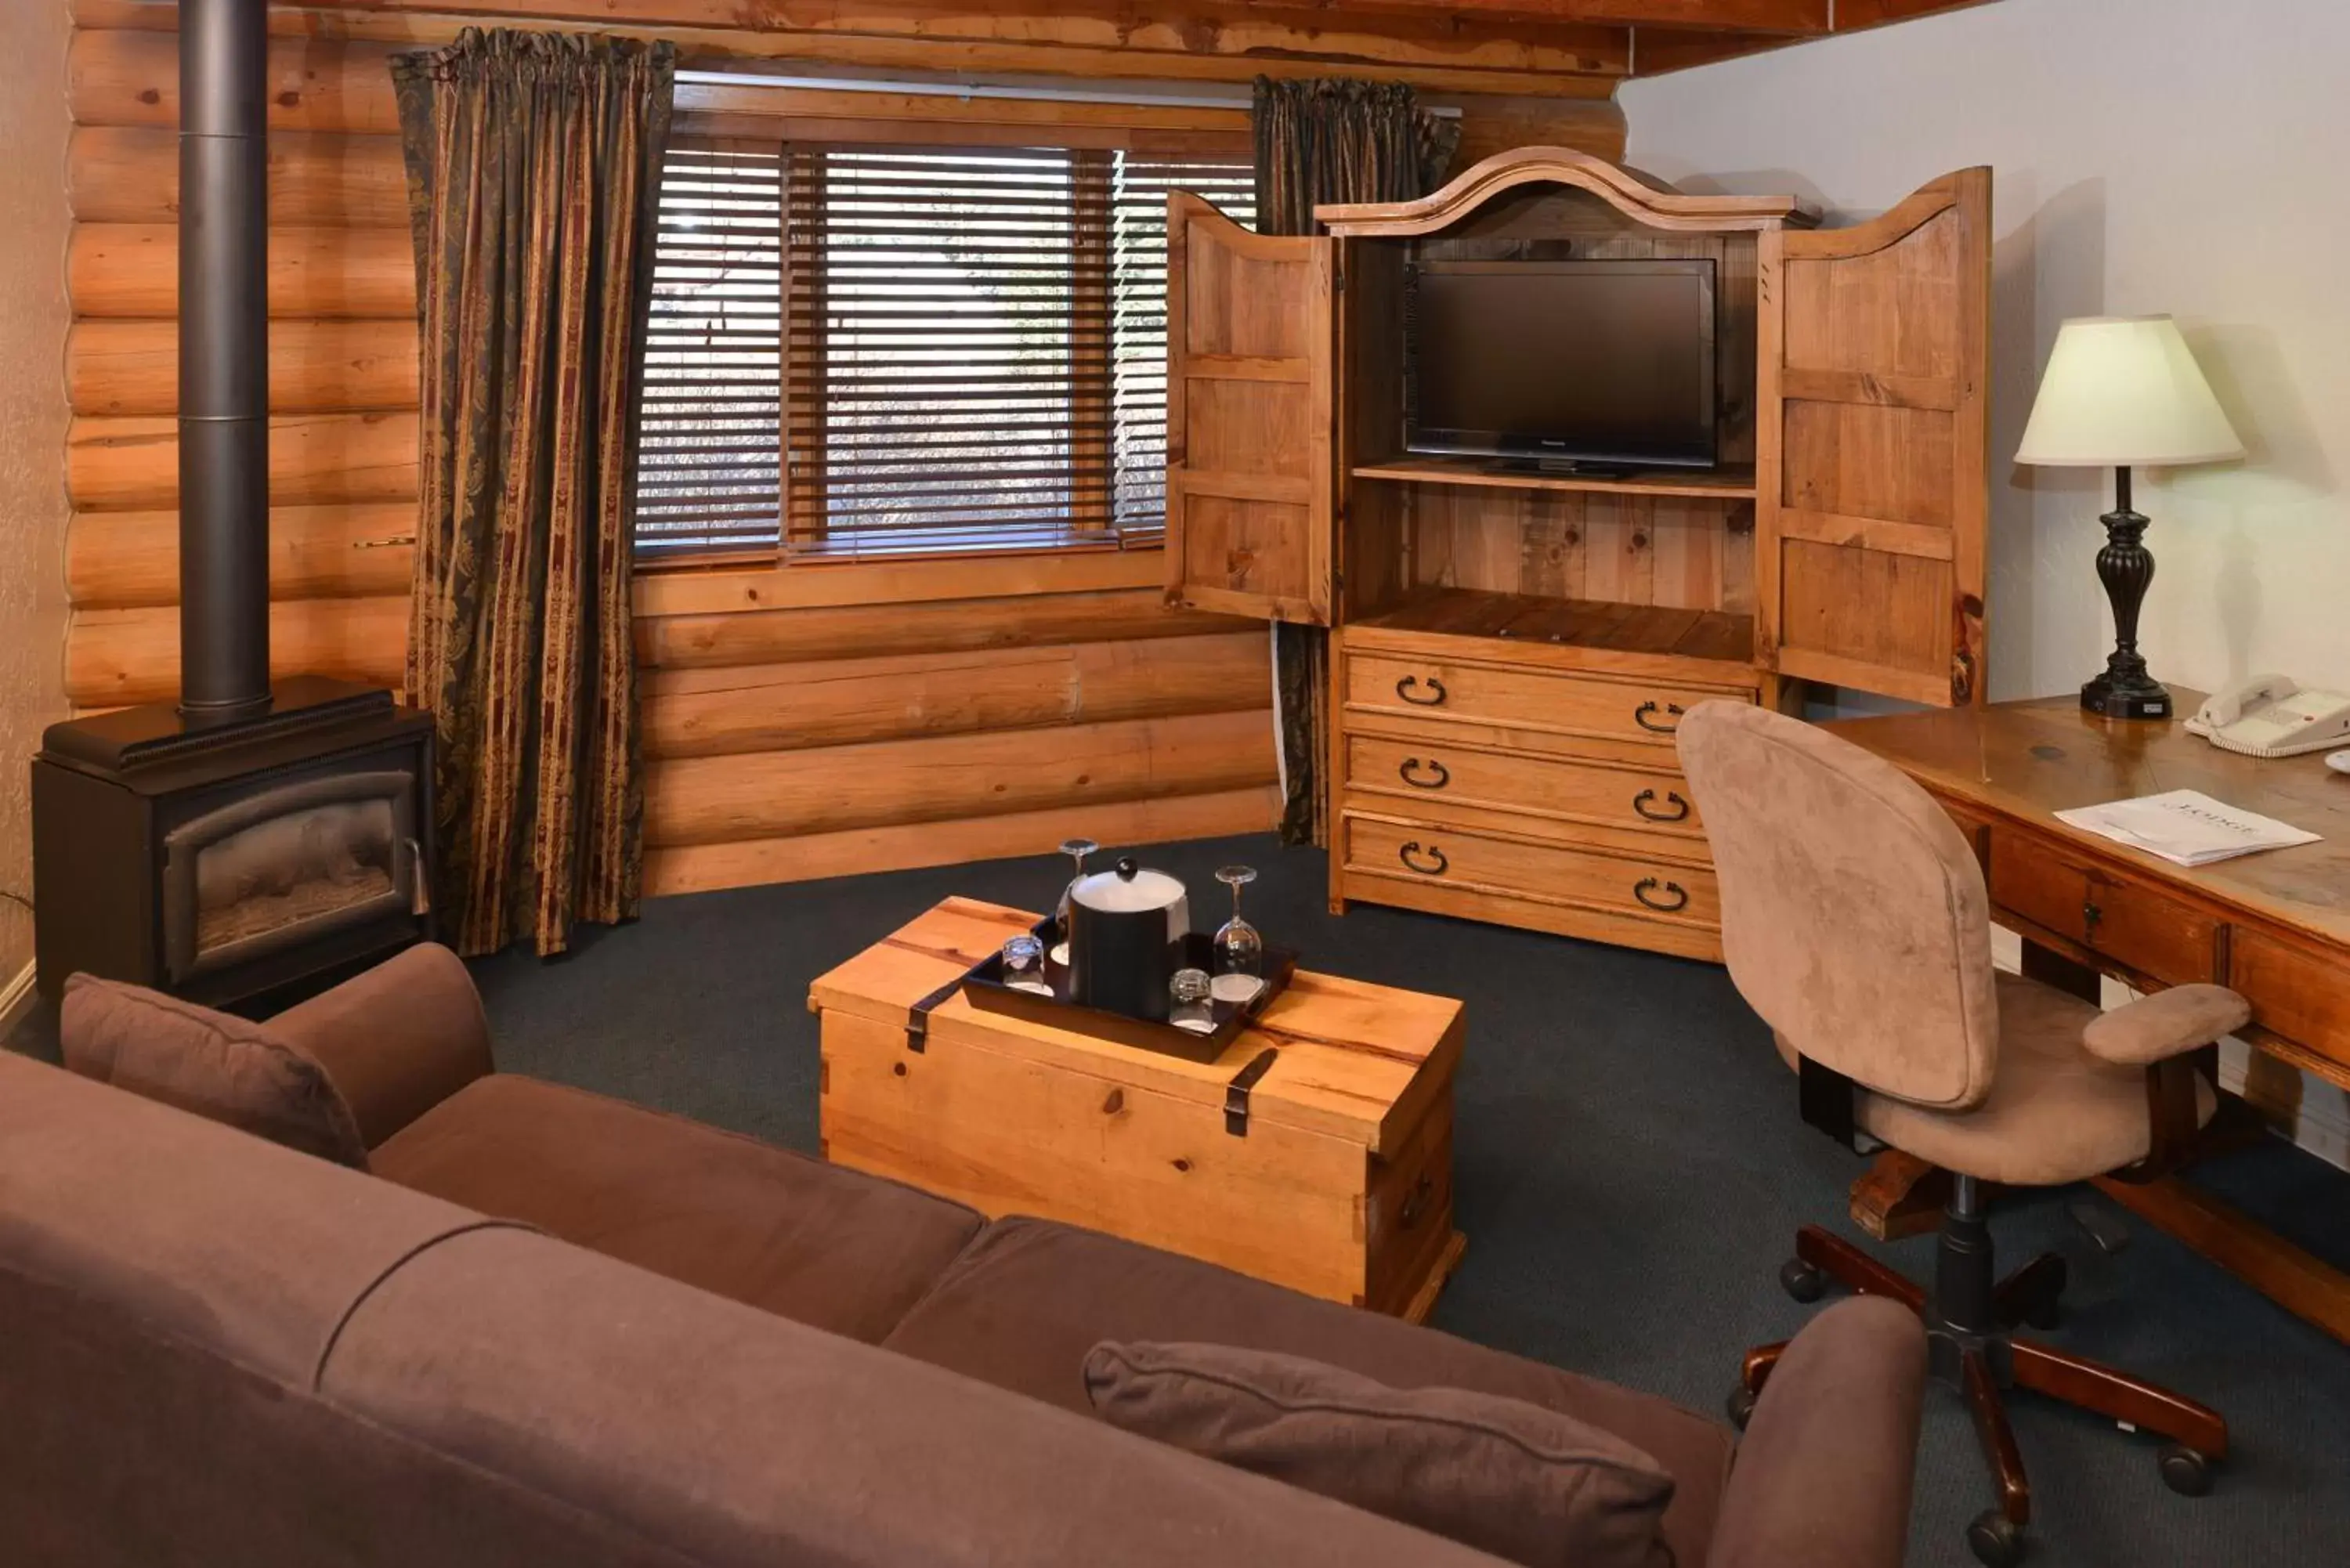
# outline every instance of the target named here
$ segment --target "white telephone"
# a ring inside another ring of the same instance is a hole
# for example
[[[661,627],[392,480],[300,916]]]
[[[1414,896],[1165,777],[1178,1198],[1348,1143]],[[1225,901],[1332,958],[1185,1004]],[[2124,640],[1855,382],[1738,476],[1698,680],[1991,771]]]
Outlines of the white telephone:
[[[2263,758],[2283,757],[2338,746],[2350,740],[2350,694],[2303,690],[2288,676],[2271,674],[2253,678],[2235,689],[2210,697],[2184,727],[2226,750]]]

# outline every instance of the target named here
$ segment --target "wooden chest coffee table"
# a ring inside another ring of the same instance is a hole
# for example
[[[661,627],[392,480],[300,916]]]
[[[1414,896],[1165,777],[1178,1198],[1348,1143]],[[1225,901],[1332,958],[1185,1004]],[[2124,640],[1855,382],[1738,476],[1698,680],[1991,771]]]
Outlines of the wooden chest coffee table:
[[[1201,1064],[973,1009],[955,991],[931,1009],[920,1033],[909,1030],[915,1009],[1037,919],[1000,906],[952,898],[815,981],[808,1005],[821,1015],[823,1147],[830,1159],[962,1201],[992,1216],[1015,1212],[1073,1222],[1205,1260],[1311,1293],[1421,1320],[1465,1246],[1452,1224],[1451,1143],[1454,1075],[1463,1036],[1461,1002],[1303,971],[1220,1061]]]

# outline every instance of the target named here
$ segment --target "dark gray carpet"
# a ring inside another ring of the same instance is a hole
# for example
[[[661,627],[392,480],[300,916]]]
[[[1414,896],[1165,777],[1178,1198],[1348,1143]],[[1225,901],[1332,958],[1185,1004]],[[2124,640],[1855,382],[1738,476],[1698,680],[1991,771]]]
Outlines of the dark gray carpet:
[[[1252,838],[1162,847],[1148,857],[1190,881],[1201,913],[1222,909],[1211,869],[1237,857],[1264,871],[1247,897],[1256,923],[1317,969],[1465,997],[1471,1027],[1457,1101],[1458,1218],[1471,1246],[1434,1318],[1450,1332],[1718,1411],[1745,1346],[1793,1334],[1807,1315],[1774,1282],[1797,1225],[1844,1225],[1845,1190],[1858,1162],[1796,1119],[1793,1080],[1718,968],[1376,908],[1327,916],[1322,857]],[[2073,1262],[2068,1320],[2052,1340],[2216,1405],[2232,1422],[2237,1455],[2210,1498],[2178,1499],[2158,1480],[2153,1441],[2020,1395],[2014,1420],[2035,1489],[2034,1563],[2120,1568],[2165,1563],[2350,1563],[2350,1354],[2175,1243],[2129,1220],[2127,1248],[2106,1257],[2065,1214],[2066,1193],[2003,1203],[1993,1230],[2008,1261],[2053,1245]],[[519,952],[478,965],[504,1067],[576,1083],[812,1150],[816,1139],[817,1028],[804,1002],[811,978],[951,892],[1041,909],[1057,897],[1066,862],[1045,857],[654,901],[638,924],[589,935],[572,957],[546,964]],[[2350,1178],[2279,1142],[2218,1163],[2199,1177],[2324,1255],[2350,1263]],[[1929,1396],[1913,1531],[1914,1564],[1970,1564],[1960,1532],[1992,1497],[1961,1407],[1938,1389]],[[1930,1241],[1880,1250],[1914,1278],[1930,1267]]]

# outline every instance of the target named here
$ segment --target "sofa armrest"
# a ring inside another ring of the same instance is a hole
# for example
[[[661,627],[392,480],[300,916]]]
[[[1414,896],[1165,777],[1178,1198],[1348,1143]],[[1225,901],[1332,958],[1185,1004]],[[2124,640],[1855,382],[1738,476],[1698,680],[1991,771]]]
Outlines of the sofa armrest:
[[[2119,1065],[2147,1066],[2210,1044],[2242,1027],[2251,1018],[2251,1006],[2242,996],[2225,987],[2203,982],[2179,985],[2139,998],[2100,1015],[2084,1030],[2083,1044],[2095,1056]]]
[[[421,944],[269,1020],[268,1029],[317,1061],[350,1107],[365,1145],[371,1149],[466,1085],[494,1071],[485,1015],[469,972],[452,951],[437,944]]]
[[[1898,1568],[1905,1559],[1927,1356],[1924,1329],[1915,1314],[1887,1299],[1864,1296],[1846,1300],[1819,1314],[1786,1348],[1770,1373],[1733,1460],[1707,1568]]]

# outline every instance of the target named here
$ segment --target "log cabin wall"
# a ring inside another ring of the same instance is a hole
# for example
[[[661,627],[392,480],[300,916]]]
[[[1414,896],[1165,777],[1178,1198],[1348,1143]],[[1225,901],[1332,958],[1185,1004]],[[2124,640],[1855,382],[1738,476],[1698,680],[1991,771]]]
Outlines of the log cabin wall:
[[[1164,609],[1155,551],[853,565],[651,569],[639,575],[637,626],[648,771],[648,891],[658,894],[1038,852],[1072,834],[1126,843],[1266,829],[1277,808],[1265,632],[1259,624]],[[1116,27],[1080,8],[1042,7],[1033,16],[872,16],[860,5],[770,4],[771,28],[738,32],[735,0],[504,0],[478,16],[394,0],[273,10],[271,120],[272,666],[400,686],[418,474],[418,335],[405,185],[387,56],[452,37],[463,24],[607,25],[680,38],[691,65],[738,55],[855,66],[1239,80],[1259,69],[1405,76],[1464,106],[1463,157],[1543,139],[1620,157],[1623,132],[1601,29],[1520,29],[1534,41],[1507,43],[1391,16],[1302,59],[1279,53],[1278,27],[1253,11],[1191,28]],[[71,6],[68,279],[75,318],[68,348],[67,698],[87,712],[177,694],[176,442],[177,41],[170,0],[58,0]]]

